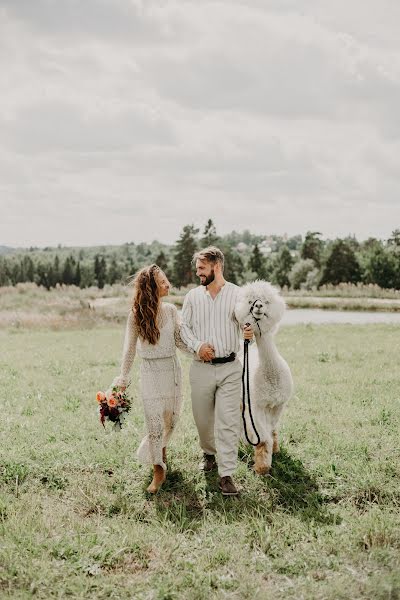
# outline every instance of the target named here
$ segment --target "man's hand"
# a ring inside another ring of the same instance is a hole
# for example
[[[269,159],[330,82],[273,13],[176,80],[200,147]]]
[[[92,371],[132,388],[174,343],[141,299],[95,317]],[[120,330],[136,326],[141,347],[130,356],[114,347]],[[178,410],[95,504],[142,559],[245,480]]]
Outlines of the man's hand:
[[[246,340],[252,340],[254,335],[254,332],[251,326],[251,325],[246,324],[243,328],[243,339]]]
[[[205,343],[199,348],[198,354],[201,360],[208,362],[212,360],[215,356],[215,350],[214,348],[211,344]]]

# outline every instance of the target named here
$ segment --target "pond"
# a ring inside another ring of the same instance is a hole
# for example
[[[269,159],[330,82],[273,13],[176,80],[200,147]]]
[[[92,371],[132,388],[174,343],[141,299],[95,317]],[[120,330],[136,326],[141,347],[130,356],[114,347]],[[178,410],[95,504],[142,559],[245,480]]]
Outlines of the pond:
[[[377,323],[400,324],[400,312],[353,311],[343,311],[315,309],[287,309],[284,317],[282,321],[282,325],[292,325],[312,323],[313,324],[346,324],[368,324]]]

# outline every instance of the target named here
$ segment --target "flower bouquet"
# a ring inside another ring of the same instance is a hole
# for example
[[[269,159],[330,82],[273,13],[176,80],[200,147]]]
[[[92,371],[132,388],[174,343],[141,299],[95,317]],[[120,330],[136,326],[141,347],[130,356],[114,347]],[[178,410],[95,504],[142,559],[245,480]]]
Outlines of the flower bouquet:
[[[120,429],[127,413],[129,412],[131,403],[130,399],[127,394],[125,389],[123,392],[118,386],[113,386],[110,390],[103,392],[101,391],[97,392],[96,399],[99,405],[99,409],[100,421],[105,428],[105,420],[111,421],[114,425],[115,429]]]

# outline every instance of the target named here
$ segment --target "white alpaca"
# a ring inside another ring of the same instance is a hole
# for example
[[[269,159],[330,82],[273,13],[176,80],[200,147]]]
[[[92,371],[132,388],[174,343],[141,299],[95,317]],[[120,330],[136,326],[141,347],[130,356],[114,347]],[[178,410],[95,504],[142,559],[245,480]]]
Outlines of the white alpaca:
[[[272,454],[279,451],[278,430],[278,424],[284,407],[293,393],[293,382],[289,366],[279,353],[275,344],[274,337],[285,310],[285,302],[279,294],[278,290],[269,283],[264,281],[257,281],[246,285],[241,289],[235,309],[236,317],[241,324],[251,323],[255,334],[256,344],[249,347],[250,392],[252,413],[255,425],[261,441],[255,448],[255,460],[254,469],[259,474],[265,474],[269,472],[272,462]],[[255,444],[257,440],[249,416],[246,401],[246,426],[249,437]]]

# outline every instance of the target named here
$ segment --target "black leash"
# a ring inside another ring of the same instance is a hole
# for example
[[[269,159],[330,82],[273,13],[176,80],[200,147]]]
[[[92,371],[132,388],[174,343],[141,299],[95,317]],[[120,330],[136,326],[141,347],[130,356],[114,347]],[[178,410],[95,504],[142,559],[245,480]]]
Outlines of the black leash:
[[[249,444],[253,446],[257,446],[261,442],[260,437],[256,429],[251,409],[250,391],[249,370],[249,340],[244,340],[244,355],[242,377],[242,416],[244,427],[245,436]],[[245,379],[247,384],[247,391],[248,405],[249,413],[253,429],[256,435],[258,441],[254,443],[250,440],[248,435],[245,416],[246,400],[246,388]]]

